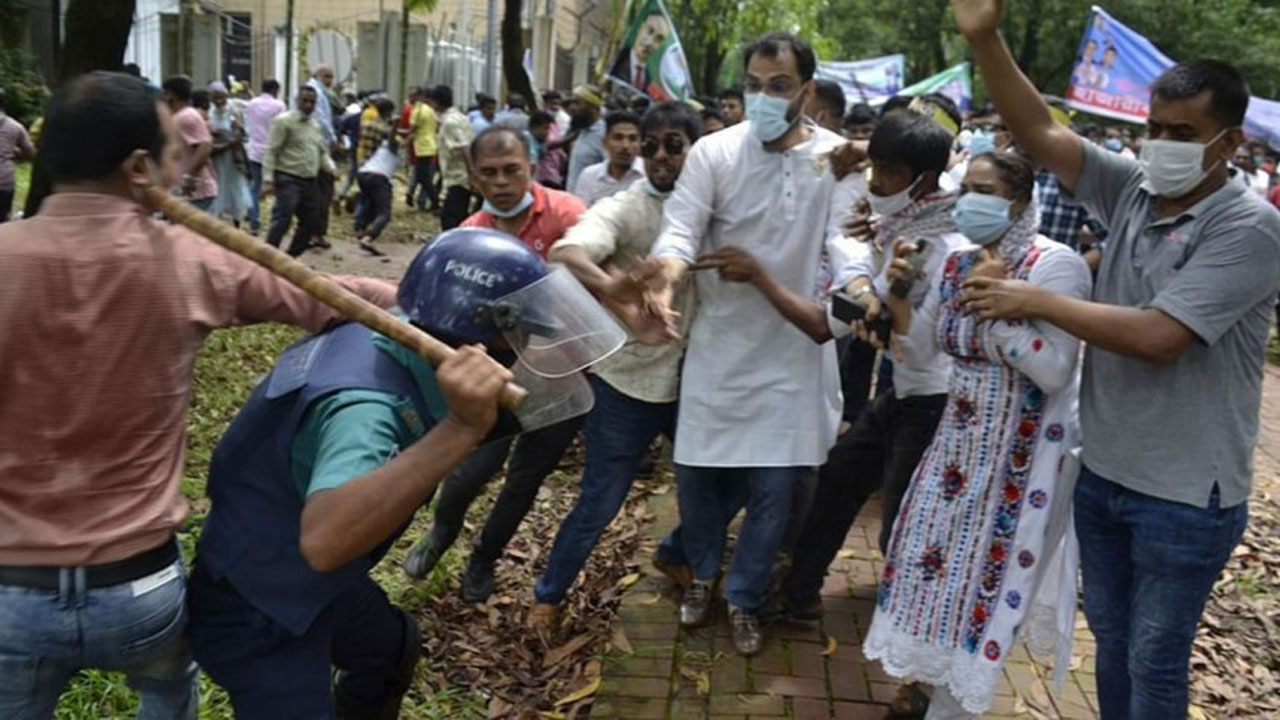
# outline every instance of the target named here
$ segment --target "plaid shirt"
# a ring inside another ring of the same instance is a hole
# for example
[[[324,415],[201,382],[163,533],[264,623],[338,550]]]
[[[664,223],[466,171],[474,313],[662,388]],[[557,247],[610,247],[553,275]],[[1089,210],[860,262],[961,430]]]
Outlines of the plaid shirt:
[[[379,118],[372,121],[362,123],[360,132],[356,158],[358,163],[362,163],[372,156],[382,142],[387,139],[389,126],[386,122]]]
[[[1034,196],[1041,212],[1040,234],[1079,251],[1081,243],[1081,226],[1087,224],[1101,242],[1106,239],[1107,230],[1097,221],[1092,219],[1088,212],[1065,193],[1056,177],[1048,171],[1040,171],[1036,177]]]

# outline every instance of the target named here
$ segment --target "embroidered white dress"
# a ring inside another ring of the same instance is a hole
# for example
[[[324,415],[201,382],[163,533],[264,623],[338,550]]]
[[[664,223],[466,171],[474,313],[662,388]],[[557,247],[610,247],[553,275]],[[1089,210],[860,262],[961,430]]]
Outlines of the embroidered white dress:
[[[1069,512],[1074,475],[1060,472],[1077,440],[1078,339],[1047,323],[979,322],[959,307],[960,287],[977,261],[979,249],[958,250],[947,258],[941,281],[912,319],[936,330],[897,337],[904,355],[917,357],[943,352],[954,358],[945,413],[903,499],[886,558],[873,619],[863,649],[868,658],[881,660],[887,673],[945,687],[970,712],[981,713],[989,706],[1003,663],[1035,603],[1051,631],[1041,638],[1041,651],[1055,651],[1055,640],[1070,641],[1070,613],[1063,628],[1055,609],[1060,598],[1074,606],[1074,544]],[[1053,292],[1089,298],[1091,279],[1083,260],[1066,246],[1032,234],[1035,228],[1022,220],[1008,235],[1023,232],[1024,242],[1002,241],[1001,253],[1009,266],[1009,275]],[[1035,595],[1047,574],[1054,575],[1041,597]],[[1039,217],[1032,207],[1023,216]]]

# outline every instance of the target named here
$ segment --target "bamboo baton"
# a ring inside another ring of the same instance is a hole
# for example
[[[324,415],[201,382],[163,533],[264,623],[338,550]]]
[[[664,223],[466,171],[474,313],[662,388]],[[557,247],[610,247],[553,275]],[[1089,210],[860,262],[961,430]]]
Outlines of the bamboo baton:
[[[323,274],[313,270],[282,251],[257,240],[240,230],[218,220],[160,189],[152,186],[143,193],[142,200],[150,210],[159,212],[225,248],[256,263],[301,289],[347,318],[360,323],[402,344],[433,364],[438,365],[455,353],[454,349],[420,329],[399,319],[389,312],[360,297]],[[520,407],[528,391],[509,381],[498,398],[503,406],[513,411]]]

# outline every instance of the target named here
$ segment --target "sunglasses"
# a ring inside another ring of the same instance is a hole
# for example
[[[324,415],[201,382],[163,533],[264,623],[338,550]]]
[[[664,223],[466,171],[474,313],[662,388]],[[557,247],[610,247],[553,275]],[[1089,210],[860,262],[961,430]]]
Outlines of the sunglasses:
[[[686,145],[685,140],[681,137],[677,135],[666,135],[661,142],[661,146],[669,156],[681,155],[685,151]],[[642,156],[648,158],[654,157],[658,152],[660,144],[659,141],[653,138],[648,138],[643,141],[640,149]]]

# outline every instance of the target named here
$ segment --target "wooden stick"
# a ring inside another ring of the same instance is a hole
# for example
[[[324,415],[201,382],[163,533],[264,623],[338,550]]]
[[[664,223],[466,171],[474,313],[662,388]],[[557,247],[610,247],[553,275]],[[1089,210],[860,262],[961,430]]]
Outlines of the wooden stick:
[[[287,254],[203,212],[158,188],[152,187],[145,191],[143,201],[150,210],[159,212],[221,246],[258,264],[303,290],[350,320],[356,321],[402,344],[433,364],[438,365],[456,352],[453,348],[350,291],[327,276],[313,270]],[[504,407],[513,410],[518,409],[528,392],[514,383],[508,383],[499,398]]]

